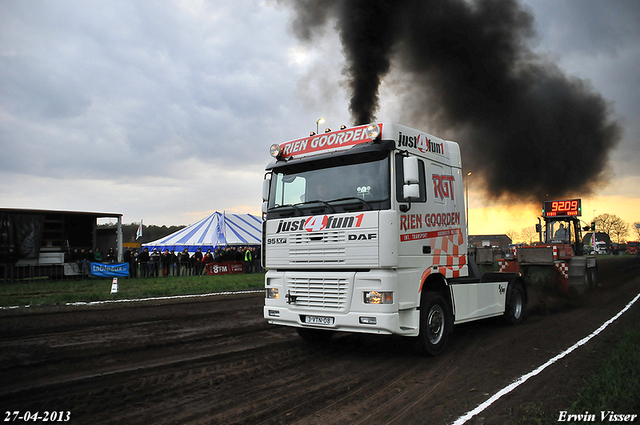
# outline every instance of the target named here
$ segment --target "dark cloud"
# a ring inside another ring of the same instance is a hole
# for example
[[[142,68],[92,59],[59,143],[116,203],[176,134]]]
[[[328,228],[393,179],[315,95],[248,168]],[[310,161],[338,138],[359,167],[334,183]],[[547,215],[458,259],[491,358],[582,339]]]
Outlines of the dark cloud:
[[[451,134],[460,141],[466,166],[484,177],[490,195],[495,197],[538,198],[590,192],[603,176],[610,152],[621,139],[621,126],[612,119],[609,105],[587,82],[568,77],[555,65],[534,54],[528,44],[535,34],[533,15],[514,0],[443,0],[435,1],[345,0],[326,3],[292,0],[296,33],[304,39],[313,39],[321,22],[335,24],[343,45],[351,93],[350,111],[356,124],[373,120],[378,109],[380,82],[393,69],[408,81],[400,95],[404,115],[412,122]],[[311,28],[305,34],[299,28]]]
[[[28,116],[33,119],[64,119],[82,116],[91,105],[91,98],[87,94],[82,79],[72,70],[51,66],[50,62],[37,58],[19,57],[0,57],[0,73],[4,87],[0,95],[0,100],[12,113]]]
[[[173,164],[193,158],[237,165],[268,160],[268,144],[263,151],[255,148],[258,143],[269,143],[255,137],[255,129],[264,129],[265,117],[284,122],[294,104],[290,99],[296,82],[288,75],[287,44],[293,44],[283,25],[273,23],[274,18],[285,14],[281,10],[245,2],[191,3],[169,2],[156,6],[143,1],[115,1],[106,3],[42,1],[37,8],[30,2],[8,1],[0,15],[0,112],[11,118],[4,121],[0,130],[9,137],[0,140],[2,151],[13,154],[0,156],[0,167],[32,174],[63,178],[73,175],[109,178],[115,174],[133,177],[170,174]]]
[[[540,35],[549,39],[552,43],[561,45],[563,53],[567,55],[577,54],[586,55],[605,55],[610,57],[620,52],[629,44],[637,45],[640,38],[640,4],[637,0],[593,1],[573,1],[551,2],[544,0],[525,0],[530,6],[535,7],[536,15]]]
[[[509,116],[498,100],[512,101],[559,99],[555,105],[570,105],[576,91],[594,103],[593,110],[606,111],[609,107],[586,82],[570,78],[525,48],[534,41],[562,59],[562,68],[579,69],[574,75],[587,75],[607,98],[612,98],[625,123],[625,147],[616,149],[616,171],[638,174],[638,93],[637,77],[639,60],[637,14],[626,8],[640,4],[623,0],[604,2],[526,0],[546,21],[534,23],[541,33],[532,40],[531,16],[512,1],[497,2],[493,11],[477,6],[493,2],[451,1],[281,1],[288,7],[277,7],[278,0],[242,2],[113,0],[109,2],[4,0],[0,17],[0,168],[3,202],[12,207],[108,210],[150,218],[151,211],[202,211],[237,204],[259,206],[261,171],[268,160],[268,145],[315,131],[317,117],[323,116],[331,128],[347,122],[351,92],[363,94],[352,101],[353,121],[364,121],[371,115],[387,118],[393,110],[398,121],[458,140],[463,148],[466,169],[498,156],[500,170],[493,172],[489,165],[472,169],[477,176],[483,168],[488,179],[507,180],[502,173],[521,168],[515,152],[500,148],[499,140],[524,138],[529,150],[519,154],[543,163],[551,153],[543,133],[535,129],[519,129],[530,120],[515,115],[532,109],[519,104]],[[532,122],[561,134],[563,128],[551,118],[571,120],[559,106],[550,114],[532,113]],[[579,135],[589,155],[609,155],[600,143],[591,147],[590,134]],[[595,114],[584,132],[605,133]],[[493,89],[505,81],[522,92],[515,95]],[[377,38],[379,45],[362,48],[362,38]],[[435,42],[425,47],[418,35],[427,33]],[[505,34],[507,39],[490,44],[491,34]],[[290,14],[297,40],[287,32]],[[547,172],[547,179],[531,179],[546,185],[554,178]],[[488,24],[482,32],[476,24],[483,18]],[[499,60],[512,54],[516,65]],[[589,165],[594,176],[600,172],[599,164]],[[383,97],[379,99],[376,84],[381,82]],[[368,84],[354,84],[354,75]],[[488,64],[484,56],[497,59]]]

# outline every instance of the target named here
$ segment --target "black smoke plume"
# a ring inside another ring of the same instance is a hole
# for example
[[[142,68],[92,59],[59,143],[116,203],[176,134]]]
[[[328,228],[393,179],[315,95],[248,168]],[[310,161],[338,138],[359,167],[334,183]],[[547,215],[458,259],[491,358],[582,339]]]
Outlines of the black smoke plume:
[[[379,106],[379,88],[383,78],[392,73],[397,82],[393,86],[402,103],[402,122],[453,138],[460,143],[465,169],[485,179],[490,196],[540,200],[557,197],[587,195],[604,176],[610,151],[621,138],[621,127],[613,120],[607,102],[584,81],[566,76],[556,65],[533,53],[528,44],[535,35],[534,17],[515,0],[330,0],[280,0],[294,9],[293,29],[299,38],[311,42],[328,24],[333,24],[339,33],[346,59],[346,73],[351,91],[350,111],[356,125],[373,121]]]

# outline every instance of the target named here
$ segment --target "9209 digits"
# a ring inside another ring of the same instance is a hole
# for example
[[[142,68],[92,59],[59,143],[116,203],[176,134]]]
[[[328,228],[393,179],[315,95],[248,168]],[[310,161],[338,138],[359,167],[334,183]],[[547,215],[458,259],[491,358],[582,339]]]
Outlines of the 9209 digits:
[[[68,422],[71,418],[71,411],[45,411],[41,413],[37,412],[32,413],[28,411],[23,412],[19,411],[5,411],[5,415],[4,422],[13,422],[17,421],[30,422]]]

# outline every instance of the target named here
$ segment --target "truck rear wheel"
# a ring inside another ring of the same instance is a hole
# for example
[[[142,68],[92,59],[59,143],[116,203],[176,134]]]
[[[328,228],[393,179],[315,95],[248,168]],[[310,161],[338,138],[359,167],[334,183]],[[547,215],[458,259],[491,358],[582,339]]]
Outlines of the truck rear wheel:
[[[521,323],[524,318],[525,306],[525,297],[524,286],[520,280],[514,280],[508,285],[504,318],[506,322],[513,325]]]
[[[452,319],[447,302],[438,292],[427,292],[423,296],[420,313],[420,332],[418,337],[417,346],[418,351],[433,356],[440,354],[443,350],[446,344],[452,325]]]

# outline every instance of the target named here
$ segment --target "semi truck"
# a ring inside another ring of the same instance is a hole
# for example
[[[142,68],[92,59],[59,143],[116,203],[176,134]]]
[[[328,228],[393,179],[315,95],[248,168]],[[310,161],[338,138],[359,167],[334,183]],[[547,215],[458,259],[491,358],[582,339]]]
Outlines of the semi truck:
[[[302,338],[316,341],[328,338],[335,332],[402,335],[413,339],[418,350],[429,355],[437,355],[443,350],[454,325],[501,315],[508,323],[517,324],[523,320],[527,298],[527,288],[518,273],[481,273],[467,252],[468,241],[461,156],[458,144],[406,126],[390,122],[377,122],[308,136],[272,146],[270,152],[274,159],[266,168],[262,191],[263,205],[263,265],[266,269],[264,316],[270,324],[295,327]]]

